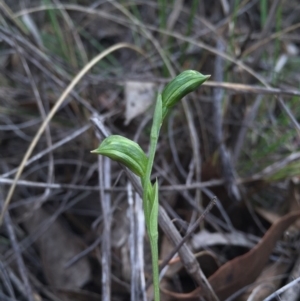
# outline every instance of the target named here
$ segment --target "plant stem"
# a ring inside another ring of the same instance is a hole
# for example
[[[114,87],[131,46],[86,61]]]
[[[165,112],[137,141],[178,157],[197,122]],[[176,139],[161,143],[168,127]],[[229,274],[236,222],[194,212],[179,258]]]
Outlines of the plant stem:
[[[153,277],[154,293],[154,301],[160,301],[159,282],[158,253],[158,234],[157,227],[158,205],[158,192],[157,183],[152,187],[150,178],[154,160],[160,129],[162,122],[162,104],[161,95],[158,95],[156,104],[155,109],[151,131],[150,145],[148,158],[148,162],[145,175],[142,180],[143,188],[143,201],[146,224],[147,224],[147,229],[150,241],[152,260]]]
[[[158,236],[157,234],[155,238],[153,235],[150,239],[151,252],[152,262],[153,283],[154,289],[154,299],[155,301],[159,301],[160,299],[159,277],[159,273],[158,256]]]
[[[159,133],[162,121],[162,106],[161,95],[158,95],[157,101],[156,103],[152,126],[151,131],[150,145],[148,157],[148,162],[145,175],[143,178],[143,198],[144,202],[147,202],[148,197],[147,196],[149,189],[149,184],[151,187],[151,179],[150,179],[156,150]]]

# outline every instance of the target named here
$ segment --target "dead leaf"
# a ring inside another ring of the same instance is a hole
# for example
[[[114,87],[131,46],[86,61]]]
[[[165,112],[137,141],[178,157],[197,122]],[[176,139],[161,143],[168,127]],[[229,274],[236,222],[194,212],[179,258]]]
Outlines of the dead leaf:
[[[300,204],[300,191],[299,178],[295,177],[294,177],[290,180],[289,187],[289,202],[288,207],[289,205],[289,211],[292,212],[299,210]],[[299,232],[300,228],[300,220],[298,220],[294,225],[290,227],[289,231],[290,233],[294,233],[295,238]]]
[[[256,279],[263,269],[268,261],[270,255],[277,241],[288,227],[300,217],[300,211],[287,214],[274,223],[269,229],[258,244],[255,247],[245,254],[237,257],[223,265],[208,279],[212,287],[220,300],[224,300],[240,289],[252,283]],[[191,292],[186,294],[181,294],[163,290],[177,300],[198,300],[202,293],[201,288],[198,288]]]
[[[205,247],[210,247],[216,245],[224,245],[237,246],[249,248],[253,247],[254,244],[249,240],[245,234],[239,232],[223,233],[212,233],[204,229],[192,237],[191,244],[194,250],[196,250]]]
[[[290,182],[289,191],[289,210],[292,211],[298,210],[300,205],[300,192],[299,177],[293,177]],[[299,285],[294,285],[284,292],[281,296],[282,301],[294,301],[299,299],[300,289]],[[288,239],[294,242],[298,241],[298,247],[299,245],[299,238],[300,224],[299,220],[291,226],[288,230]],[[293,265],[292,271],[290,273],[289,278],[287,282],[290,282],[300,277],[300,257],[298,254],[298,257]]]
[[[262,217],[267,221],[272,224],[281,218],[281,216],[280,215],[269,210],[262,208],[258,207],[254,209],[256,210],[255,211]]]
[[[256,280],[254,284],[238,299],[241,301],[258,301],[263,300],[267,297],[272,293],[278,289],[282,281],[282,277],[277,276],[284,275],[290,266],[290,264],[279,260],[279,261],[270,264],[266,266],[260,275]]]
[[[89,281],[91,273],[90,267],[87,258],[84,257],[66,269],[65,264],[76,255],[83,250],[84,246],[77,236],[76,236],[64,226],[58,217],[54,222],[50,223],[50,225],[38,239],[37,238],[36,244],[39,250],[42,261],[43,271],[48,282],[51,286],[63,289],[74,289],[82,287],[85,283]],[[29,234],[33,235],[41,228],[45,221],[50,221],[51,215],[41,208],[35,210],[31,217],[25,221],[23,223]]]
[[[132,119],[141,114],[145,112],[150,106],[153,102],[155,95],[155,90],[156,86],[155,83],[148,82],[127,81],[125,85],[125,98],[126,102],[125,123],[126,126]]]

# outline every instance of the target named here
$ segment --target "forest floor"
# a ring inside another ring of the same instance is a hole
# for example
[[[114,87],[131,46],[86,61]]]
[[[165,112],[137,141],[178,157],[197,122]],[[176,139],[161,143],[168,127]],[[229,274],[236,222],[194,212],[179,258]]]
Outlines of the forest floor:
[[[19,301],[110,301],[144,301],[153,299],[151,256],[148,237],[145,228],[139,181],[122,166],[111,160],[91,153],[108,134],[122,135],[137,142],[147,154],[155,98],[167,83],[183,70],[192,69],[211,76],[209,80],[175,106],[162,125],[152,175],[159,183],[159,264],[164,261],[185,236],[185,243],[167,265],[161,266],[161,300],[228,300],[272,300],[299,301],[300,291],[300,136],[300,0],[268,0],[220,1],[177,0],[139,1],[34,0],[20,1],[0,0],[0,272],[0,300]]]

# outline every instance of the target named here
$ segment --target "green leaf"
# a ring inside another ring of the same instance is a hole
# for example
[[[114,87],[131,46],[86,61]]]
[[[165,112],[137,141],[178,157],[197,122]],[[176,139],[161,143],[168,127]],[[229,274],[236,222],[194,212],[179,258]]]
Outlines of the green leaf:
[[[103,141],[98,148],[90,152],[93,153],[100,154],[108,157],[115,161],[119,162],[123,164],[127,167],[133,172],[140,177],[144,177],[146,170],[148,159],[146,155],[139,145],[135,142],[129,139],[122,136],[116,135],[112,135],[103,140]]]
[[[189,93],[193,91],[207,80],[211,75],[204,75],[194,70],[186,70],[181,73],[170,82],[165,88],[162,93],[162,98],[163,120],[168,112],[170,108],[171,108],[180,100]]]

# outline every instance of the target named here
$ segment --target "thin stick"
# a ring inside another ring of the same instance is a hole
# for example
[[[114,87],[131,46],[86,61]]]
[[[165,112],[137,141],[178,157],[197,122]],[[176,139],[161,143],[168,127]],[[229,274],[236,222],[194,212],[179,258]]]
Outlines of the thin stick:
[[[229,195],[232,199],[236,201],[240,201],[241,197],[235,179],[235,173],[233,165],[228,151],[225,146],[224,141],[222,129],[222,107],[221,103],[222,99],[222,91],[218,88],[214,88],[214,99],[212,104],[213,114],[212,118],[213,120],[212,125],[216,143],[219,147],[220,159],[222,174],[225,181],[225,186]],[[224,81],[223,80],[223,69],[224,61],[221,56],[217,56],[215,60],[215,69],[214,67],[215,74],[215,79],[220,82]],[[221,40],[217,40],[217,46],[220,52],[224,52],[225,46]]]
[[[145,226],[145,222],[142,205],[142,200],[140,196],[135,191],[135,215],[136,215],[135,219],[137,230],[137,259],[139,262],[139,269],[140,267],[139,274],[140,292],[141,292],[139,300],[142,301],[147,301],[146,288],[145,280],[144,267],[144,244]]]
[[[102,242],[101,246],[102,252],[101,260],[102,272],[102,301],[111,301],[111,219],[111,206],[110,193],[105,193],[104,188],[110,187],[110,181],[111,177],[110,166],[111,162],[109,158],[100,156],[98,157],[99,171],[98,169],[99,176],[100,196],[100,200],[103,216],[103,221]]]
[[[138,265],[139,263],[137,259],[137,255],[136,230],[136,224],[134,208],[134,204],[132,186],[130,181],[128,181],[127,186],[127,201],[128,203],[129,215],[130,231],[128,241],[130,257],[131,273],[131,284],[130,282],[131,288],[131,301],[137,301],[138,299],[138,279],[139,267]]]
[[[216,197],[214,197],[210,202],[204,211],[196,221],[189,229],[186,234],[182,239],[181,241],[169,254],[160,265],[159,267],[160,271],[165,267],[179,250],[185,242],[187,242],[188,239],[194,231],[198,228],[200,223],[204,220],[206,216],[211,210],[216,203]]]

